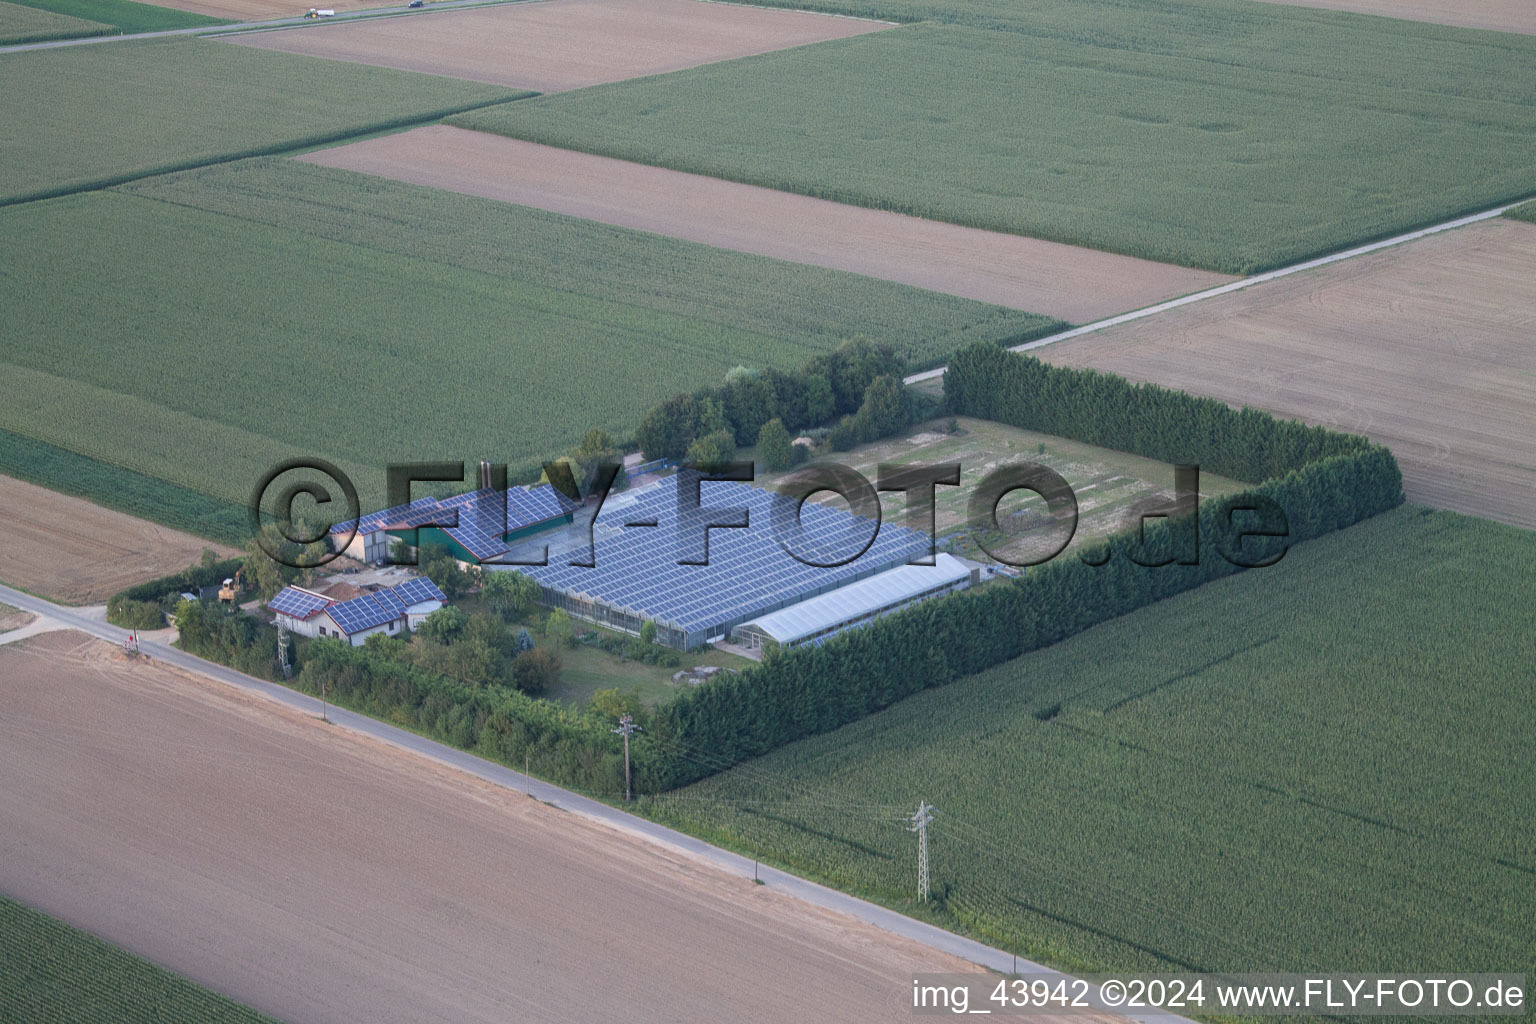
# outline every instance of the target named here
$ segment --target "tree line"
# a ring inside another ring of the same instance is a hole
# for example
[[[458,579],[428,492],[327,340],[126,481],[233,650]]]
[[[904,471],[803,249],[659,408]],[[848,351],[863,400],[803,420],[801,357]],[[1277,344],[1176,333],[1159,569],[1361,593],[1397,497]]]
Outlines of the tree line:
[[[946,403],[953,414],[987,418],[1167,461],[1200,464],[1237,479],[1263,479],[1251,491],[1203,502],[1196,517],[1154,519],[1090,547],[1079,557],[1063,557],[1031,568],[1020,577],[923,603],[817,645],[778,652],[756,668],[681,694],[658,712],[659,733],[676,743],[671,785],[681,785],[712,773],[684,755],[705,750],[719,763],[735,763],[807,736],[835,729],[917,692],[988,668],[1239,569],[1220,552],[1244,529],[1239,511],[1266,497],[1284,510],[1290,543],[1311,539],[1395,507],[1403,501],[1401,474],[1391,451],[1368,440],[1274,418],[1253,409],[1233,410],[1221,403],[1093,372],[1059,368],[987,344],[956,352],[945,376]],[[1189,564],[1179,564],[1192,536],[1203,541]]]

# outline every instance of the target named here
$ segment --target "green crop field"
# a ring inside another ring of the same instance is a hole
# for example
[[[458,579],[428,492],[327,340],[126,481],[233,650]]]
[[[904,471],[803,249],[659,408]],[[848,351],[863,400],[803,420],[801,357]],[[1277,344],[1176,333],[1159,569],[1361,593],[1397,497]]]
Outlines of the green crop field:
[[[95,36],[112,31],[112,27],[102,23],[11,3],[0,2],[0,45],[12,45],[38,41]]]
[[[192,39],[176,38],[128,41],[0,55],[0,124],[4,124],[5,160],[0,166],[0,204],[67,192],[217,160],[281,150],[400,124],[420,122],[449,112],[526,94],[494,86]]]
[[[1208,584],[990,671],[914,697],[838,731],[800,742],[648,804],[650,814],[836,884],[909,909],[915,884],[915,839],[898,820],[925,799],[939,809],[930,842],[940,921],[1059,964],[1084,968],[1327,971],[1462,970],[1536,971],[1536,700],[1536,534],[1443,512],[1408,506],[1290,551],[1278,565]]]
[[[271,1019],[75,928],[0,895],[0,1020],[81,1024],[248,1024],[272,1024]]]
[[[227,20],[131,0],[12,0],[16,4],[69,17],[101,23],[98,33],[107,32],[134,33],[164,31],[227,24]]]
[[[1054,330],[1056,321],[887,282],[720,250],[502,203],[277,158],[261,158],[0,210],[0,294],[10,339],[0,364],[0,429],[230,502],[242,502],[263,472],[281,459],[314,454],[337,460],[375,502],[383,500],[384,464],[410,459],[496,458],[520,466],[567,451],[593,425],[627,436],[645,410],[668,394],[719,381],[735,365],[793,367],[851,337],[879,338],[930,364],[971,339],[1014,340]],[[44,483],[54,456],[45,446],[17,459]]]
[[[1268,268],[1536,193],[1529,141],[1536,132],[1536,37],[1475,31],[1234,0],[1098,0],[1036,0],[1027,4],[946,5],[872,2],[822,5],[887,16],[942,17],[954,24],[923,24],[471,112],[451,119],[461,126],[856,204],[1234,273]]]
[[[1515,219],[1536,223],[1536,202],[1533,202],[1524,204],[1510,211],[1505,215]]]

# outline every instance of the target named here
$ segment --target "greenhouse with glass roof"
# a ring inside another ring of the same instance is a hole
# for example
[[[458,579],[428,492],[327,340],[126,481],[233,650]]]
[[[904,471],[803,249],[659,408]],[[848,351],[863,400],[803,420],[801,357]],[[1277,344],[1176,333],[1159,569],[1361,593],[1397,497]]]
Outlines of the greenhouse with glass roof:
[[[865,624],[917,602],[968,587],[975,581],[973,570],[963,562],[947,554],[938,554],[933,565],[904,565],[852,583],[834,591],[811,598],[737,626],[732,633],[732,641],[752,649],[759,649],[770,642],[786,647],[817,644],[836,634]]]

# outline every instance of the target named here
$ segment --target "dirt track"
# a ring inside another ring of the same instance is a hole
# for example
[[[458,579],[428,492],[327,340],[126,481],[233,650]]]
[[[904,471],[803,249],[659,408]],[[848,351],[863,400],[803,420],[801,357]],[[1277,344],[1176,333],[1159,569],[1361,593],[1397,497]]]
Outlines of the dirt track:
[[[433,126],[307,154],[308,161],[501,200],[785,260],[843,270],[1080,322],[1101,318],[1223,283],[1231,277],[1030,238],[963,227],[571,151],[445,126]]]
[[[1280,3],[1370,14],[1472,28],[1536,34],[1536,4],[1528,0],[1265,0],[1265,2]]]
[[[573,816],[289,711],[159,667],[127,662],[109,644],[58,632],[0,650],[0,890],[278,1017],[309,1022],[563,1021],[792,1022],[909,1020],[901,1002],[913,971],[965,971],[963,963],[831,912],[822,911]]]
[[[826,40],[867,33],[887,27],[881,23],[797,12],[685,0],[545,0],[539,2],[433,13],[426,17],[385,18],[238,35],[228,42],[549,92],[553,92],[681,69]]]
[[[212,548],[222,555],[235,554],[232,549],[134,517],[5,476],[0,476],[0,581],[69,604],[99,603],[129,585],[180,570],[197,561],[204,548]]]
[[[1536,225],[1495,219],[1201,302],[1036,351],[1050,363],[1092,367],[1367,435],[1391,447],[1399,460],[1410,500],[1536,529]]]

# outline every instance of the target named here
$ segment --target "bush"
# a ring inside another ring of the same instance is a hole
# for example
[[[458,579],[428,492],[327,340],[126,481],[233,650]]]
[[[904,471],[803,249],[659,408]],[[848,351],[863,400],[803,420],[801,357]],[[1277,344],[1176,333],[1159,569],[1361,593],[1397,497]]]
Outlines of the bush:
[[[144,630],[159,629],[165,625],[165,616],[160,603],[132,599],[123,594],[118,594],[110,598],[107,605],[107,621],[122,628]]]
[[[828,432],[827,439],[828,443],[834,451],[843,452],[850,451],[860,443],[860,432],[853,416],[845,416]]]

